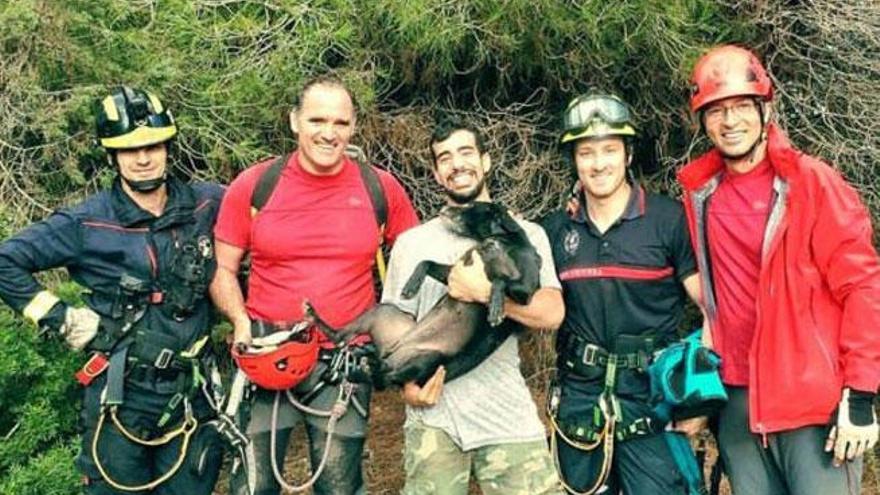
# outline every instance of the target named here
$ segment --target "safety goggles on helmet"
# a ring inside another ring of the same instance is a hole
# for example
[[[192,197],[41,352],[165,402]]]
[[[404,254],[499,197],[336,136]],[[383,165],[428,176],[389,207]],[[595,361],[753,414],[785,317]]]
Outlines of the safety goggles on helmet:
[[[636,134],[631,113],[628,107],[618,98],[611,95],[592,94],[575,98],[568,106],[563,117],[563,135],[560,142],[566,143],[585,138],[595,138],[607,136],[635,136]]]
[[[96,113],[96,124],[99,143],[106,149],[128,149],[145,147],[170,140],[177,134],[177,128],[172,115],[154,94],[121,85],[99,103]]]
[[[251,382],[262,388],[270,390],[286,390],[294,387],[307,378],[317,364],[319,349],[317,333],[307,323],[298,325],[287,331],[274,333],[262,338],[256,338],[246,350],[232,346],[231,354],[237,365],[247,376]]]

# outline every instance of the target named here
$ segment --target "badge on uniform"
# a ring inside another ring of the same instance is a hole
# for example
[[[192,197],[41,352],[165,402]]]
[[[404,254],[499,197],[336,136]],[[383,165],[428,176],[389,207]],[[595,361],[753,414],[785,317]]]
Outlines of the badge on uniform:
[[[580,239],[579,235],[577,231],[571,228],[566,234],[563,240],[563,247],[565,251],[568,255],[572,256],[576,253],[579,246]]]

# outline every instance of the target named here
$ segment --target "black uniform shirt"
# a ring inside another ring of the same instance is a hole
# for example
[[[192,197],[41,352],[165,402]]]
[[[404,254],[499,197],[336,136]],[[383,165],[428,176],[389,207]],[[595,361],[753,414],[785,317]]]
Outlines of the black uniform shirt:
[[[655,336],[657,345],[663,345],[676,338],[676,330],[681,318],[686,295],[680,282],[697,270],[683,209],[680,203],[667,197],[646,192],[638,185],[634,185],[627,205],[621,217],[601,235],[586,213],[586,207],[581,208],[573,218],[564,212],[554,213],[545,220],[544,225],[550,240],[558,275],[563,287],[566,315],[559,332],[557,347],[564,347],[569,335],[573,335],[609,350],[616,350],[619,336]]]

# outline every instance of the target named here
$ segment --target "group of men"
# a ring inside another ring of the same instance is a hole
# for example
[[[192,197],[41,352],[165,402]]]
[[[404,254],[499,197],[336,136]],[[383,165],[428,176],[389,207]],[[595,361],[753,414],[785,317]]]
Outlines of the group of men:
[[[587,493],[663,494],[693,493],[667,438],[703,429],[703,416],[670,422],[658,420],[646,369],[652,357],[677,340],[685,301],[691,299],[703,310],[703,342],[719,355],[728,400],[717,416],[719,451],[735,494],[859,493],[862,454],[876,444],[878,429],[873,404],[880,378],[880,274],[868,212],[851,186],[831,167],[792,148],[773,120],[773,87],[765,69],[751,51],[725,45],[705,53],[694,69],[691,109],[714,148],[679,171],[684,203],[645,190],[630,174],[638,128],[626,103],[612,95],[592,93],[574,99],[564,112],[560,150],[579,180],[575,201],[540,225],[517,219],[541,258],[540,287],[526,306],[506,298],[503,314],[529,328],[557,330],[558,374],[550,394],[551,444],[520,369],[515,335],[469,373],[447,383],[442,366],[425,384],[405,384],[405,494],[466,494],[473,476],[484,493],[524,494]],[[227,187],[179,181],[170,172],[169,155],[177,128],[171,114],[154,94],[126,87],[117,88],[97,106],[97,135],[118,175],[111,188],[36,223],[0,244],[0,298],[39,326],[58,331],[72,348],[92,353],[77,377],[85,387],[82,447],[77,463],[89,493],[210,494],[220,471],[219,398],[212,383],[207,338],[213,323],[211,302],[233,323],[232,346],[242,352],[271,334],[300,327],[306,299],[330,326],[345,326],[373,305],[375,254],[383,243],[393,245],[381,299],[420,320],[445,295],[467,302],[488,304],[492,288],[479,257],[469,264],[457,261],[477,242],[456,232],[445,209],[421,225],[403,187],[389,174],[347,154],[358,115],[353,96],[340,80],[322,76],[304,85],[289,119],[298,141],[295,153],[249,167]],[[278,473],[294,426],[304,421],[317,494],[366,494],[362,468],[371,386],[366,380],[338,379],[338,350],[318,332],[309,332],[297,350],[310,365],[300,369],[291,354],[249,398],[245,425],[250,470],[232,479],[233,494],[279,494]],[[451,209],[490,200],[487,180],[492,164],[481,130],[452,118],[440,119],[430,139],[433,173]],[[42,287],[34,273],[61,266],[88,291],[77,308]],[[446,285],[427,280],[413,299],[401,296],[412,269],[424,259],[453,265]],[[350,406],[331,420],[309,411],[328,409],[343,395]],[[273,373],[296,378],[276,390]],[[239,275],[249,258],[246,291]]]

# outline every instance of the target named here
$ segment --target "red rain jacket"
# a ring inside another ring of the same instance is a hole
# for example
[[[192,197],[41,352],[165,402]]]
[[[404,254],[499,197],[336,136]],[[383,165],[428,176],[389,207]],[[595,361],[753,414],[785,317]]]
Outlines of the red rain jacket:
[[[788,430],[808,425],[827,424],[839,401],[843,387],[876,392],[880,383],[880,265],[873,243],[869,214],[853,188],[830,166],[793,148],[781,130],[771,123],[768,127],[768,157],[775,172],[773,204],[765,232],[758,290],[756,331],[749,352],[749,413],[751,431],[763,434]],[[677,176],[684,189],[684,203],[703,285],[705,302],[711,323],[716,311],[705,234],[706,202],[717,185],[724,166],[720,152],[712,150],[680,169]],[[714,346],[724,360],[725,336],[713,332]]]

